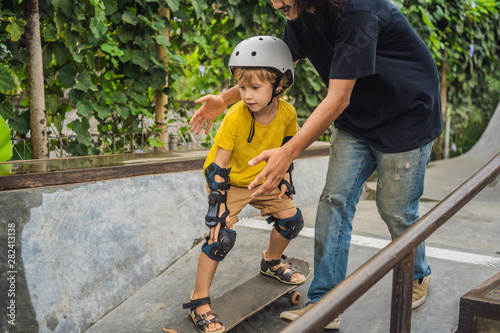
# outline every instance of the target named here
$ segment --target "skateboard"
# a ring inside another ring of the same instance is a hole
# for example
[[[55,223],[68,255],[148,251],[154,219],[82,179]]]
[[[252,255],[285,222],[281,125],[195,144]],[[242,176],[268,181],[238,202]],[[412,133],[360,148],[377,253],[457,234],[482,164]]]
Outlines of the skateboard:
[[[219,316],[225,327],[225,333],[244,321],[281,297],[287,297],[293,306],[299,303],[301,296],[299,292],[294,290],[308,280],[311,274],[311,264],[300,258],[295,257],[283,259],[283,263],[288,263],[292,268],[294,267],[305,276],[305,281],[298,285],[292,285],[283,283],[275,278],[264,275],[260,273],[247,280],[212,300],[212,307]],[[163,327],[163,331],[169,333],[182,333],[199,332],[188,314],[180,321],[167,328]]]

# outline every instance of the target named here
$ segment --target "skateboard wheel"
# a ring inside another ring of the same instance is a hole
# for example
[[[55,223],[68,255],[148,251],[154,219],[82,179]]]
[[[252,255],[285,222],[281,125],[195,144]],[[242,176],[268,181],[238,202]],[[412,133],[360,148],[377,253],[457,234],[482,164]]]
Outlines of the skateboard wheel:
[[[289,300],[292,305],[297,305],[299,302],[301,298],[301,296],[300,292],[296,291],[292,291],[289,296]]]

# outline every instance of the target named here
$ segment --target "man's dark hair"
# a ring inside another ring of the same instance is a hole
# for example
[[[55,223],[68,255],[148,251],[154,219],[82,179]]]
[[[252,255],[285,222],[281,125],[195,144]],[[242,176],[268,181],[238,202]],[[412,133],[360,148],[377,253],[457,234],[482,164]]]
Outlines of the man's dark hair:
[[[348,4],[350,0],[296,0],[295,6],[299,16],[300,16],[310,8],[314,8],[315,12],[315,16],[317,19],[319,24],[322,25],[328,22],[328,20],[332,18],[332,16],[336,16],[340,17],[344,9]]]

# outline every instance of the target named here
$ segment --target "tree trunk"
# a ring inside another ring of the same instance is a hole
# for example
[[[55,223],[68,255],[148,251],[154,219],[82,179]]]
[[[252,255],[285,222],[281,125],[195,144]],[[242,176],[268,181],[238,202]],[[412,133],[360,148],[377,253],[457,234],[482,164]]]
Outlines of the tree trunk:
[[[445,59],[442,64],[441,69],[440,90],[441,96],[442,110],[441,108],[443,121],[446,121],[447,113],[447,73],[446,75],[447,69],[447,56],[445,53]],[[436,140],[436,147],[437,145],[436,154],[436,159],[442,159],[443,157],[444,144],[443,135]],[[445,132],[445,136],[447,135]]]
[[[160,141],[166,144],[162,147],[157,149],[165,151],[168,150],[168,133],[166,129],[166,106],[168,102],[168,96],[164,94],[160,91],[156,91],[155,102],[155,122],[157,127],[161,130]],[[164,49],[162,45],[158,45],[157,49],[160,61],[161,61],[166,65],[168,62],[168,54]],[[159,15],[168,19],[170,19],[170,10],[160,5],[159,11]],[[164,27],[164,34],[168,41],[169,38],[169,30]],[[168,77],[166,80],[164,87],[168,87]]]
[[[28,83],[27,87],[29,99],[31,138],[32,148],[32,154],[33,158],[38,159],[48,158],[48,147],[47,132],[46,128],[44,82],[40,30],[38,0],[26,0],[25,5],[26,29],[27,65],[27,75]]]
[[[449,150],[450,148],[450,142],[451,122],[451,109],[448,108],[446,111],[445,125],[445,129],[444,148],[444,159],[448,159],[450,154]]]

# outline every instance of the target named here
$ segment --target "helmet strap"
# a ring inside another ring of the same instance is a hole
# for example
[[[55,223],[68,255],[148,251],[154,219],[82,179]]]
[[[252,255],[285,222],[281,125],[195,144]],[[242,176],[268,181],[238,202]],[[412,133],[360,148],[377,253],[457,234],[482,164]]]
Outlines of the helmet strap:
[[[268,104],[266,105],[268,106],[272,103],[274,98],[280,95],[283,91],[281,88],[278,92],[277,90],[280,84],[283,77],[283,75],[281,72],[277,72],[277,77],[273,85],[273,90],[271,98]],[[248,143],[252,143],[251,142],[255,133],[255,117],[253,113],[249,110],[252,117],[252,121],[250,131],[247,140]]]
[[[250,115],[251,113],[252,119],[251,127],[247,141],[249,143],[251,143],[252,140],[255,132],[255,117],[253,113],[249,109]]]
[[[280,84],[283,77],[283,75],[281,72],[277,72],[277,77],[273,85],[273,90],[271,98],[269,103],[267,104],[269,105],[272,103],[273,99],[283,93],[283,89],[280,89],[278,92],[277,90]]]

